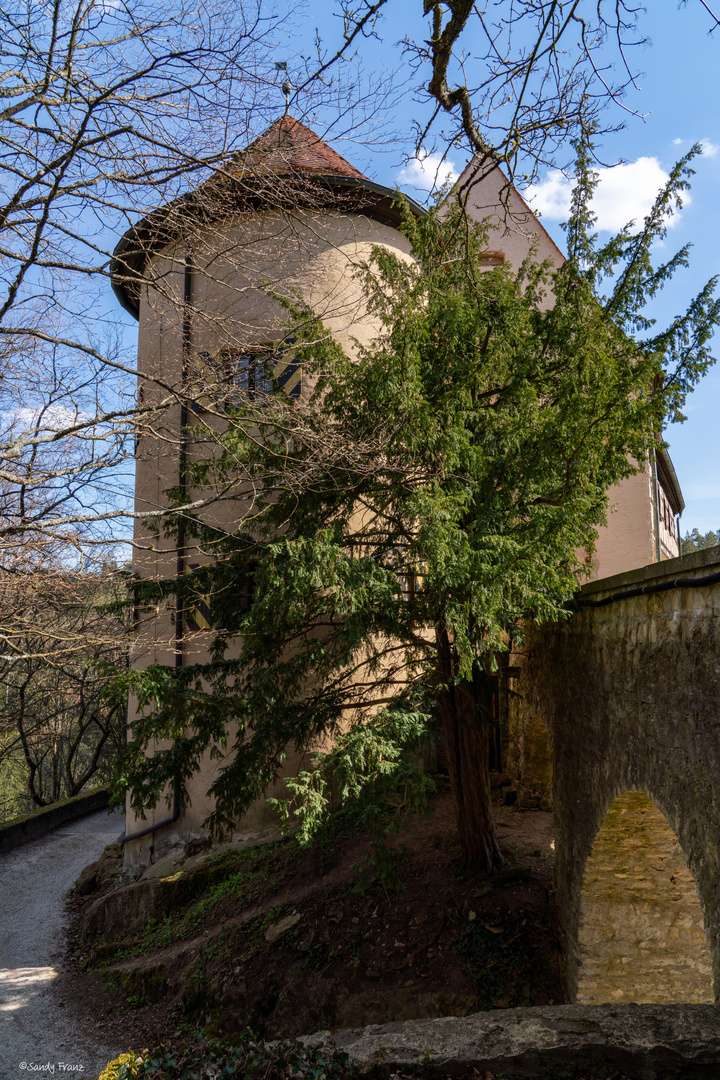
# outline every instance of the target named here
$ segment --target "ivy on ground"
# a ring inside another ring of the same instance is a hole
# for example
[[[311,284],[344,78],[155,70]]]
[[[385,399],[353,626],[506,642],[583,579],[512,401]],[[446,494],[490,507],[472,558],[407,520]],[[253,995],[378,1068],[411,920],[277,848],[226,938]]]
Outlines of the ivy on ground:
[[[296,1039],[271,1042],[256,1041],[250,1032],[241,1034],[236,1045],[232,1046],[198,1037],[189,1041],[179,1040],[152,1050],[121,1055],[100,1074],[97,1080],[208,1080],[225,1080],[242,1077],[246,1080],[348,1080],[358,1074],[348,1064],[348,1055],[333,1047],[308,1047]]]

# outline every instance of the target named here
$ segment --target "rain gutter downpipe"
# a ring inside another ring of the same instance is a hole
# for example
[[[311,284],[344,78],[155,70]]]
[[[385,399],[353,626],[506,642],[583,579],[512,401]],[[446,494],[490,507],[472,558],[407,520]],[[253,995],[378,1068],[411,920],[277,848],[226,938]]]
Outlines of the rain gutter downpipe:
[[[662,553],[660,531],[660,495],[657,462],[657,454],[654,447],[651,452],[651,462],[653,486],[654,520],[655,542],[655,562],[662,562]]]

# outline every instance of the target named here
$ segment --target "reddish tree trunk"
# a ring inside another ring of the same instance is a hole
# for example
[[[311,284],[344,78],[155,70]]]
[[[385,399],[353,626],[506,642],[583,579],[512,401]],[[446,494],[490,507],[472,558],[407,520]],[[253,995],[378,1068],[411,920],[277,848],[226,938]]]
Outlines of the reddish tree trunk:
[[[453,796],[463,861],[464,865],[491,872],[500,868],[504,862],[497,839],[492,811],[489,771],[489,744],[488,719],[491,714],[491,692],[489,679],[478,678],[449,685],[438,694],[438,706],[447,758],[451,789]],[[438,634],[440,649],[449,660],[452,647],[446,639],[444,650]]]

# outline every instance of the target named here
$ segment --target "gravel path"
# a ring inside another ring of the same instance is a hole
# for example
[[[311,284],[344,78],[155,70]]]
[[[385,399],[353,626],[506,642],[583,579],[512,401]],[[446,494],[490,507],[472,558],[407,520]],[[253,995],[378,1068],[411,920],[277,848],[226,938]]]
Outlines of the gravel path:
[[[18,1080],[22,1077],[78,1077],[93,1080],[108,1061],[122,1052],[123,1048],[103,1045],[92,1033],[78,1029],[63,1013],[62,976],[58,969],[67,917],[64,911],[64,897],[84,866],[98,858],[105,846],[117,840],[123,826],[123,812],[103,810],[68,824],[42,838],[0,856],[0,1080]]]

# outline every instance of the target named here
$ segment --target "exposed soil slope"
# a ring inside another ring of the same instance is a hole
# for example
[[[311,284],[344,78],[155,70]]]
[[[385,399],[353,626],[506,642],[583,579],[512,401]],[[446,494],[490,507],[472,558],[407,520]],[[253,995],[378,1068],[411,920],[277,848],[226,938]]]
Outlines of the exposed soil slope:
[[[508,866],[497,877],[483,880],[460,873],[458,844],[449,794],[435,796],[433,816],[425,820],[407,818],[374,860],[368,837],[336,823],[326,836],[305,850],[292,840],[243,852],[225,852],[193,880],[193,870],[174,878],[172,907],[131,942],[74,944],[77,1001],[93,1001],[109,1033],[119,1023],[126,1032],[126,1046],[136,1049],[161,1041],[181,1025],[198,1026],[227,1038],[245,1026],[266,1037],[427,1016],[458,1015],[481,1009],[561,1002],[562,996],[552,890],[552,814],[496,806],[496,819]]]

